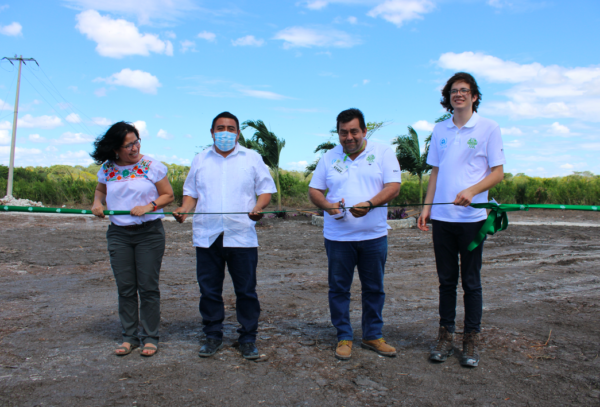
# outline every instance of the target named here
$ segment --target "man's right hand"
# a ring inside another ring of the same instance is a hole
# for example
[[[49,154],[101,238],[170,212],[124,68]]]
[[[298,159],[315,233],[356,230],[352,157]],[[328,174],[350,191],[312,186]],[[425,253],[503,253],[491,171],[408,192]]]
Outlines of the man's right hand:
[[[423,231],[429,231],[429,227],[427,225],[427,220],[429,220],[431,212],[431,206],[427,205],[428,206],[424,206],[422,211],[418,219],[417,224],[418,228]]]
[[[94,201],[94,203],[91,209],[93,214],[98,217],[101,218],[105,218],[104,211],[103,213],[104,209],[103,204],[97,201]]]
[[[177,222],[182,223],[184,222],[188,215],[186,214],[179,214],[187,212],[186,208],[180,207],[173,211],[173,215]]]
[[[333,206],[328,209],[325,209],[326,212],[331,216],[337,215],[341,213],[342,213],[340,209],[340,204],[341,203],[337,202],[333,204],[330,204]],[[341,201],[343,205],[345,203],[345,199],[343,197]],[[340,220],[343,218],[339,218],[335,220]]]

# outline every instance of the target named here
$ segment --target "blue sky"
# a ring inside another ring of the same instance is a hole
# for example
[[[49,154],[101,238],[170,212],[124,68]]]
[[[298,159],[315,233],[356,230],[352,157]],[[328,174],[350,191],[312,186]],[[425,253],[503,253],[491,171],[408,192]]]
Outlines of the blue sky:
[[[36,58],[42,68],[30,63],[23,70],[19,108],[16,165],[89,164],[93,139],[118,120],[135,122],[143,137],[142,152],[172,163],[189,164],[195,153],[211,142],[209,130],[212,117],[225,110],[235,113],[241,121],[262,119],[286,144],[280,161],[283,168],[300,170],[315,159],[314,147],[328,139],[337,114],[350,106],[362,109],[368,121],[385,121],[389,123],[372,138],[386,144],[412,124],[424,140],[436,118],[444,113],[439,103],[441,86],[456,71],[468,71],[476,77],[483,93],[480,114],[496,120],[502,128],[507,161],[504,171],[539,176],[567,175],[575,171],[600,172],[600,131],[600,44],[599,40],[600,4],[597,0],[570,2],[547,0],[319,0],[282,1],[116,0],[10,1],[0,4],[0,57],[19,55]],[[0,163],[8,164],[17,71],[6,61],[0,62]]]

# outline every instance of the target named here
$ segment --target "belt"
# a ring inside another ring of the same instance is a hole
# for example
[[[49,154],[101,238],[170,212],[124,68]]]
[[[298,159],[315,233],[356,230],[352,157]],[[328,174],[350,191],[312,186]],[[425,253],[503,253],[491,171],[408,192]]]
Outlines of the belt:
[[[111,223],[111,225],[130,231],[135,231],[146,228],[146,227],[151,226],[162,220],[160,219],[154,219],[156,220],[145,222],[141,223],[143,224],[138,224],[122,226]]]

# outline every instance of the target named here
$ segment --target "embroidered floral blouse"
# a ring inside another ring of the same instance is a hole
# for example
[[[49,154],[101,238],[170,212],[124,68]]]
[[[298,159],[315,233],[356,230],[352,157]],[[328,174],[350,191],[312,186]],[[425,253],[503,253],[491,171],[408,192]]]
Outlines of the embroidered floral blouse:
[[[107,190],[107,196],[106,201],[108,210],[130,210],[136,206],[146,205],[160,197],[154,184],[167,176],[167,166],[147,156],[143,156],[135,165],[119,166],[110,160],[105,162],[98,172],[98,182],[106,184]],[[145,215],[141,216],[113,215],[109,219],[115,224],[121,226],[139,224],[164,217],[164,215]]]

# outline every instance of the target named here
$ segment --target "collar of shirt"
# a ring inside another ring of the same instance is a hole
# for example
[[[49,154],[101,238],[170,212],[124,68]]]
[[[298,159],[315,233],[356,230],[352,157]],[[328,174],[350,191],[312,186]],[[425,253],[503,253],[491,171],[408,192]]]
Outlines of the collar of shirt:
[[[368,156],[367,155],[367,153],[369,153],[373,150],[374,146],[373,143],[371,143],[367,141],[367,144],[364,150],[353,160],[352,161],[349,157],[350,162],[356,162],[359,158]],[[346,155],[346,154],[343,149],[343,146],[339,145],[338,147],[338,151],[337,151],[340,156],[342,160]]]
[[[477,112],[474,112],[469,120],[463,127],[470,128],[474,127],[477,123],[479,119]],[[448,120],[447,127],[449,128],[458,127],[454,124],[453,117],[455,116],[450,116],[452,117]]]

